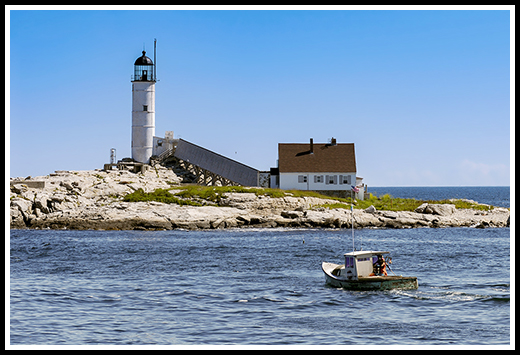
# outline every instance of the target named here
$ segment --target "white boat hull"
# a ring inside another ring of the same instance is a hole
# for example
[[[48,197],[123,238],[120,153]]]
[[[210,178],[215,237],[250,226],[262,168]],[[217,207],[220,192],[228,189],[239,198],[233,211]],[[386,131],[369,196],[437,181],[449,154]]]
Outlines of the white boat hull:
[[[344,266],[323,261],[322,266],[325,276],[326,283],[332,286],[344,288],[350,290],[379,290],[402,289],[418,289],[418,284],[417,277],[389,276],[375,276],[361,277],[356,280],[350,280],[346,278],[343,278],[338,275],[337,271]]]

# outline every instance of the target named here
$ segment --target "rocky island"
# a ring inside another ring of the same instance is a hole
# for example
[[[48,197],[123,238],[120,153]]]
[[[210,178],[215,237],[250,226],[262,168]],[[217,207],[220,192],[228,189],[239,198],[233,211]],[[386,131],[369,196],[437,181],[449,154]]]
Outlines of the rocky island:
[[[256,188],[246,188],[223,190],[211,198],[182,195],[183,179],[171,169],[158,165],[141,173],[135,173],[124,170],[57,171],[46,176],[19,178],[10,178],[10,228],[55,229],[146,230],[240,228],[248,227],[267,228],[274,227],[315,228],[351,228],[352,218],[350,209],[341,206],[343,201],[317,196],[303,196],[280,190],[275,194]],[[354,228],[479,227],[508,227],[510,223],[510,211],[506,208],[488,206],[469,201],[470,205],[486,208],[457,208],[455,203],[423,203],[412,211],[393,211],[372,207],[360,209],[358,205],[353,212]],[[135,193],[151,194],[157,191],[170,194],[176,203],[160,200],[134,201],[128,197]]]

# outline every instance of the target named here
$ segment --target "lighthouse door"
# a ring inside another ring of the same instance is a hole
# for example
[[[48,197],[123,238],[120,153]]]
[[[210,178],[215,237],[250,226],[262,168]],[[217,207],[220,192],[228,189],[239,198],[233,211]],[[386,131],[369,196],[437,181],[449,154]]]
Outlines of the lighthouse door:
[[[142,80],[146,81],[147,79],[147,70],[143,70],[142,73]]]

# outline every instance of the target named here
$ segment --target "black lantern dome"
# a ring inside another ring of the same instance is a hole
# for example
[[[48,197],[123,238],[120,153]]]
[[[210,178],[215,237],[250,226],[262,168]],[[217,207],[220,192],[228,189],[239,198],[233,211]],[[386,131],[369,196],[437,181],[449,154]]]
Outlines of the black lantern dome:
[[[134,72],[133,81],[155,81],[154,74],[154,66],[153,62],[150,58],[146,56],[146,51],[142,50],[142,57],[137,58],[134,64]]]

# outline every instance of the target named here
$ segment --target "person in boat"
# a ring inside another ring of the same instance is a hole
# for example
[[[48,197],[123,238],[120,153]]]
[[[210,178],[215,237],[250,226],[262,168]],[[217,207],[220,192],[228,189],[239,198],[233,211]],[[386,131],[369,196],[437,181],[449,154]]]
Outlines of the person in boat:
[[[386,269],[386,262],[383,256],[382,255],[378,255],[378,258],[375,264],[374,265],[375,274],[378,275],[388,276]]]

